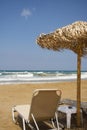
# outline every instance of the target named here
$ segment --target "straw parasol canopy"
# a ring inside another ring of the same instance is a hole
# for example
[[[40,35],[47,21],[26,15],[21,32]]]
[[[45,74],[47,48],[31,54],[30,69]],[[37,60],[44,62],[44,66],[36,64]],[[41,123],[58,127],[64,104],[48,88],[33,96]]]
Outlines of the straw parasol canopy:
[[[77,21],[79,22],[72,23],[72,24],[61,28],[56,30],[52,33],[46,34],[41,34],[40,37],[37,38],[37,43],[43,48],[52,49],[56,51],[56,50],[59,51],[64,49],[68,49],[73,51],[78,54],[80,53],[81,56],[87,55],[87,22]]]
[[[73,23],[72,24],[58,29],[51,33],[47,34],[41,34],[37,39],[37,43],[43,48],[51,49],[55,51],[60,51],[66,49],[70,50],[76,53],[77,55],[77,125],[80,126],[81,119],[80,117],[81,95],[81,57],[87,56],[87,22],[82,21],[78,21]]]

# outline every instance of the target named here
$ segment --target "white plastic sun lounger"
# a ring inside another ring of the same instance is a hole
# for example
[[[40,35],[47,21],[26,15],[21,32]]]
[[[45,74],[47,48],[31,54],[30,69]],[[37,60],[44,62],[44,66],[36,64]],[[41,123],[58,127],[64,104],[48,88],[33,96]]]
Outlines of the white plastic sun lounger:
[[[52,120],[51,121],[53,128],[53,130],[55,129],[56,130],[60,130],[59,125],[57,112],[58,106],[61,96],[61,91],[56,89],[37,89],[39,90],[35,90],[32,97],[31,104],[29,105],[19,105],[12,107],[12,117],[14,122],[16,122],[15,113],[19,113],[17,114],[22,118],[23,126],[23,130],[27,130],[26,129],[25,123],[26,124],[33,130],[40,130],[38,124],[38,122],[48,121]],[[56,121],[56,126],[54,122],[54,121],[54,117]],[[34,126],[30,125],[33,123],[34,123]],[[34,127],[35,125],[35,129]]]

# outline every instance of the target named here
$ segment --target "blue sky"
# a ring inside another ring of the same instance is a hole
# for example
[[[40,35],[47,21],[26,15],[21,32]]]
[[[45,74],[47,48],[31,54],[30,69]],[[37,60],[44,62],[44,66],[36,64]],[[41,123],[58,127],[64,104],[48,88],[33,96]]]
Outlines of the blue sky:
[[[38,36],[42,33],[48,33],[53,31],[56,29],[72,23],[79,20],[83,21],[87,21],[87,0],[0,0],[0,69],[5,69],[3,70],[10,69],[20,69],[29,70],[39,70],[43,69],[47,70],[49,69],[54,70],[52,69],[59,70],[63,69],[66,70],[71,70],[69,69],[76,70],[77,68],[77,55],[75,54],[71,51],[65,50],[62,52],[48,51],[50,50],[40,48],[36,43],[36,40]],[[82,58],[82,70],[87,70],[87,58]]]

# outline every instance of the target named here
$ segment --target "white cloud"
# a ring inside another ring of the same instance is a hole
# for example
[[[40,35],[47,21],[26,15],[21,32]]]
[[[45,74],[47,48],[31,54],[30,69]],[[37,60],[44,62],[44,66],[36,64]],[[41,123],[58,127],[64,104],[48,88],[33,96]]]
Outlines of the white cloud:
[[[28,9],[23,9],[21,13],[21,16],[25,17],[26,20],[31,14],[32,14],[30,10]]]

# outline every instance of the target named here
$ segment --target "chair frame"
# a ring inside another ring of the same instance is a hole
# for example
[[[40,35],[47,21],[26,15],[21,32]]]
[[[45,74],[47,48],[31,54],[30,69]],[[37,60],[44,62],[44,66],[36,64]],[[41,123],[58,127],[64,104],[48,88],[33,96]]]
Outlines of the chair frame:
[[[33,113],[30,113],[30,116],[31,116],[32,120],[34,122],[35,127],[33,127],[30,122],[30,120],[26,120],[21,113],[18,113],[18,112],[16,108],[17,106],[19,106],[19,105],[12,107],[12,118],[14,123],[17,123],[17,119],[16,119],[15,114],[17,111],[18,115],[22,118],[22,123],[23,123],[23,130],[26,130],[26,124],[31,128],[31,130],[40,130],[39,126],[38,126],[38,123]],[[52,128],[52,130],[60,130],[59,121],[58,121],[58,112],[57,109],[55,110],[54,117],[53,118],[51,118],[51,124],[53,128]],[[55,91],[58,91],[58,93],[59,95],[58,95],[61,98],[61,91],[56,89],[39,89],[39,91],[42,91],[45,90],[45,91],[52,91],[53,90],[54,91],[55,90]],[[38,91],[37,89],[35,92]],[[55,118],[55,121],[54,121],[54,118]],[[56,125],[55,125],[55,122],[56,122]],[[31,104],[32,105],[32,104]],[[21,105],[20,105],[21,106]],[[22,105],[23,106],[23,105]],[[36,128],[36,129],[35,129]],[[51,129],[50,130],[51,130]]]

